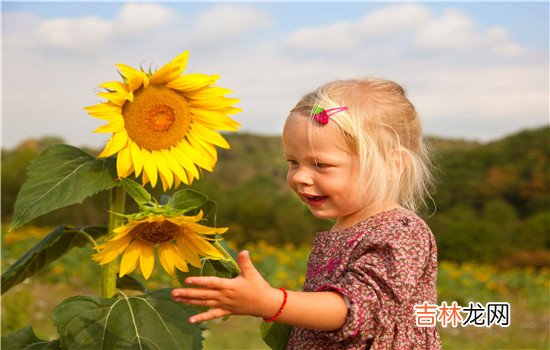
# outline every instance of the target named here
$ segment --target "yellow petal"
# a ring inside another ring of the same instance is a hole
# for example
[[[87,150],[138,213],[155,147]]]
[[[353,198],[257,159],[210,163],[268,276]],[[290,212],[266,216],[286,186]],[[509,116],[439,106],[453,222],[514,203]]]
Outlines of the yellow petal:
[[[111,91],[121,92],[126,93],[131,93],[130,89],[129,89],[128,85],[118,81],[111,81],[113,82],[108,82],[100,84],[99,86]]]
[[[187,92],[185,97],[195,100],[209,100],[222,97],[226,94],[232,93],[233,91],[225,88],[219,87],[208,87],[199,90]]]
[[[168,217],[165,219],[177,225],[185,225],[189,223],[194,223],[200,221],[203,217],[204,213],[201,209],[198,214],[193,216],[186,216],[182,215],[182,216]]]
[[[205,239],[197,235],[186,235],[186,238],[191,247],[193,247],[195,251],[199,252],[199,254],[208,258],[218,259],[223,257],[223,254],[220,252],[211,244]]]
[[[109,239],[109,241],[114,241],[118,240],[127,235],[141,222],[137,221],[132,221],[124,225],[119,227],[113,230],[114,236]]]
[[[185,74],[187,75],[180,76],[172,80],[167,83],[167,87],[184,92],[201,89],[202,88],[207,87],[212,84],[219,79],[219,75],[210,75],[212,76],[201,74]]]
[[[142,170],[143,166],[143,161],[141,153],[139,146],[135,143],[134,142],[130,142],[130,152],[135,171],[135,177],[139,176]]]
[[[142,174],[142,185],[145,186],[148,182],[149,184],[149,180],[145,171],[143,171]]]
[[[101,264],[109,263],[120,255],[126,248],[132,240],[132,236],[128,235],[120,239],[115,241],[109,241],[104,244],[105,248],[100,252],[93,255],[93,259]]]
[[[189,185],[192,185],[193,181],[194,181],[195,177],[194,175],[187,170],[186,171],[187,175],[188,173]],[[199,171],[201,175],[202,173],[201,169],[200,168]],[[196,177],[198,180],[200,178],[200,174],[198,177]]]
[[[126,93],[118,92],[101,92],[103,93],[98,93],[97,95],[106,99],[114,104],[122,107],[129,99],[130,96]]]
[[[140,267],[142,274],[146,280],[149,278],[153,270],[155,261],[154,256],[154,250],[152,245],[140,241],[139,245],[140,247]]]
[[[160,177],[163,189],[163,192],[165,192],[171,187],[168,184],[168,182],[164,177],[161,172],[160,174],[159,172],[159,177]]]
[[[242,109],[235,107],[231,107],[231,106],[229,107],[222,108],[220,109],[216,109],[216,111],[217,111],[224,114],[233,114],[237,113],[242,112]]]
[[[101,119],[108,120],[112,120],[120,118],[122,119],[122,112],[121,107],[111,102],[107,102],[96,105],[83,108],[85,109],[90,116]]]
[[[188,223],[186,224],[192,231],[197,232],[203,234],[221,234],[225,233],[228,229],[227,227],[223,228],[214,228],[205,226],[195,223]]]
[[[154,84],[156,85],[160,84],[164,84],[174,79],[180,75],[185,68],[189,54],[189,52],[185,51],[169,63],[165,65],[160,69],[155,72],[149,79],[150,84]]]
[[[168,186],[166,187],[170,188],[172,186],[173,182],[173,174],[169,167],[167,166],[161,153],[161,152],[157,151],[153,151],[151,152],[152,158],[160,174],[164,179],[166,182]]]
[[[177,149],[182,152],[186,155],[196,164],[202,168],[212,172],[213,169],[213,165],[210,157],[206,156],[206,152],[201,149],[203,148],[197,149],[186,140],[184,140],[178,144]]]
[[[191,109],[192,116],[194,121],[201,124],[214,130],[223,130],[236,131],[240,126],[240,124],[227,116],[217,111],[212,111],[204,109]]]
[[[192,265],[198,268],[202,268],[202,264],[201,261],[199,257],[191,248],[187,246],[187,242],[183,239],[177,239],[177,246],[179,250],[181,256]]]
[[[105,148],[97,157],[108,157],[116,153],[126,146],[129,139],[126,130],[114,134],[108,142]]]
[[[139,70],[134,69],[134,68],[124,64],[116,64],[117,68],[118,68],[121,75],[125,78],[128,85],[130,91],[134,91],[139,88],[143,84],[145,88],[148,86],[149,80],[148,76],[143,72]]]
[[[122,258],[120,265],[119,276],[121,277],[127,274],[132,272],[137,266],[138,259],[140,255],[140,244],[138,240],[134,240],[126,249]]]
[[[229,149],[230,147],[229,143],[218,133],[198,123],[191,123],[191,129],[199,136],[205,141],[213,144],[223,148]]]
[[[189,270],[187,263],[183,257],[178,254],[175,254],[174,256],[174,260],[176,268],[181,271],[186,272],[190,271]],[[172,248],[179,252],[176,247]]]
[[[148,150],[142,149],[141,150],[141,154],[143,162],[143,166],[144,174],[148,175],[147,176],[147,179],[151,182],[151,186],[155,188],[157,181],[158,177],[157,173],[157,169],[154,162],[153,158],[151,154]]]
[[[117,167],[117,174],[121,177],[128,177],[132,172],[134,168],[133,169],[132,159],[130,153],[130,147],[126,147],[124,148],[118,152],[116,165]]]
[[[185,69],[188,59],[189,55],[189,51],[184,51],[184,52],[175,57],[172,61],[172,63],[178,68],[173,71],[171,79],[172,80],[181,75]]]
[[[161,156],[164,160],[164,162],[174,174],[176,179],[180,179],[182,181],[186,184],[188,184],[189,180],[188,182],[187,174],[177,161],[172,155],[171,151],[169,150],[163,149],[165,150],[160,151]]]
[[[171,258],[169,258],[173,264],[178,270],[186,272],[189,271],[187,264],[184,257],[180,253],[180,251],[177,246],[171,242],[167,242],[159,244],[159,249],[163,249],[166,255],[167,255]]]
[[[159,244],[158,249],[158,253],[160,262],[164,269],[167,273],[173,276],[174,274],[174,270],[175,264],[171,251],[172,248],[168,246],[165,244]]]
[[[191,145],[195,148],[202,151],[203,154],[208,157],[209,162],[214,166],[217,161],[217,151],[215,147],[211,144],[203,140],[203,139],[196,135],[196,132],[191,128],[188,133],[187,137]]]
[[[123,127],[125,126],[124,121],[122,118],[115,118],[117,119],[112,119],[109,123],[102,126],[93,131],[95,132],[102,133],[113,133],[120,132],[126,129]]]
[[[241,101],[235,98],[217,97],[215,98],[207,99],[193,100],[189,100],[189,103],[192,108],[205,108],[217,110],[231,106]]]
[[[170,152],[172,156],[180,165],[182,167],[185,169],[187,174],[191,173],[194,177],[199,178],[199,173],[196,167],[189,157],[184,152],[179,149],[179,146],[175,146],[170,149]]]

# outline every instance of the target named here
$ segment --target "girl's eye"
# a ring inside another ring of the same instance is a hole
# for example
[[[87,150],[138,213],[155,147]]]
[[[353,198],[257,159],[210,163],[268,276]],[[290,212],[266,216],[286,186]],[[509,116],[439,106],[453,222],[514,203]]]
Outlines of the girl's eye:
[[[294,160],[287,160],[287,161],[289,165],[289,166],[293,167],[291,166],[297,166],[298,164],[298,162]]]
[[[315,163],[315,166],[318,168],[327,168],[329,165],[325,163]]]

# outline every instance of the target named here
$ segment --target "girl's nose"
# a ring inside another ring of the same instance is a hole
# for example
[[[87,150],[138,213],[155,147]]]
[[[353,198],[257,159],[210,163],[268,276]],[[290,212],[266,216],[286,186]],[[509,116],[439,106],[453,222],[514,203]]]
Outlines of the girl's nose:
[[[312,185],[313,183],[312,177],[310,173],[306,168],[302,167],[299,167],[301,168],[295,170],[291,177],[291,179],[294,183],[299,184]]]

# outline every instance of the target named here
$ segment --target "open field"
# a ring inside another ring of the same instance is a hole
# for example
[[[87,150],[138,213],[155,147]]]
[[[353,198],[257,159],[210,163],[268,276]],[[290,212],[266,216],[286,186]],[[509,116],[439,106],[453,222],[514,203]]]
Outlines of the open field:
[[[489,264],[457,263],[442,261],[439,267],[439,304],[445,300],[449,305],[453,301],[464,307],[470,302],[478,302],[484,305],[489,302],[510,302],[511,320],[509,328],[495,325],[489,328],[469,326],[465,327],[440,327],[445,349],[549,349],[550,272],[547,268],[537,269],[528,267],[501,269]],[[53,307],[69,296],[80,294],[99,294],[99,267],[88,259],[92,251],[88,248],[82,248],[71,252],[54,263],[38,276],[27,280],[2,296],[2,335],[8,334],[31,323],[39,337],[52,339],[57,337],[50,319]],[[273,285],[285,287],[298,290],[302,282],[307,258],[307,248],[288,245],[278,248],[262,242],[244,247],[249,249],[257,267]],[[259,334],[260,320],[248,317],[233,316],[226,321],[213,321],[208,323],[204,344],[204,349],[267,349]],[[47,230],[35,228],[26,228],[24,237],[16,232],[2,233],[2,265],[3,271],[37,241]],[[156,267],[154,275],[145,285],[150,289],[173,287],[178,284]]]

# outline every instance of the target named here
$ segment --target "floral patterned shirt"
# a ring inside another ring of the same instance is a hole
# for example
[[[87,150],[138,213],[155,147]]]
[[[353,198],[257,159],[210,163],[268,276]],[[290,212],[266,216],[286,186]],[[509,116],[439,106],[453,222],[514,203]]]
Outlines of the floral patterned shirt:
[[[303,291],[309,292],[330,290],[336,291],[343,295],[348,305],[348,313],[346,322],[342,328],[331,332],[294,327],[290,336],[287,349],[386,349],[441,349],[440,337],[436,327],[417,327],[414,305],[421,304],[425,301],[431,304],[436,304],[437,251],[434,237],[425,222],[414,213],[402,208],[397,209],[379,213],[351,227],[336,231],[325,231],[317,233],[309,259]]]

